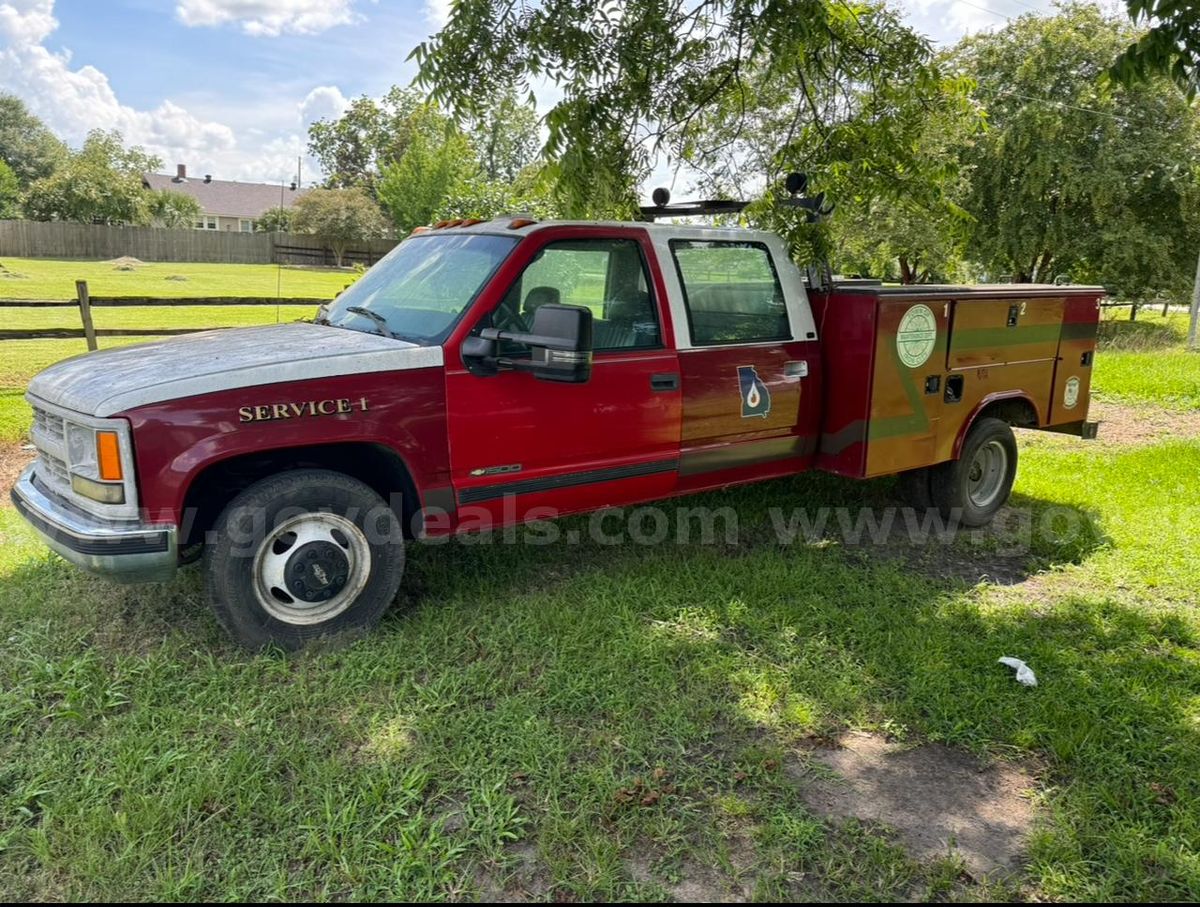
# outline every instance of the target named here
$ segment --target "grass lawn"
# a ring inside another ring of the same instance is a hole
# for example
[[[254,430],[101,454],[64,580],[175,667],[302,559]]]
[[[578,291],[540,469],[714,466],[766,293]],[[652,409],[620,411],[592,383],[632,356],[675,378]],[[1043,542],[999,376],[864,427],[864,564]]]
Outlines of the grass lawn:
[[[116,587],[80,574],[46,552],[10,508],[0,508],[0,889],[6,899],[334,899],[526,897],[567,900],[677,897],[700,877],[708,894],[731,890],[762,899],[935,899],[1194,900],[1200,897],[1200,616],[1196,609],[1200,441],[1122,447],[1026,443],[1014,504],[1035,526],[1013,585],[965,583],[946,562],[991,563],[1012,540],[996,532],[915,551],[854,546],[835,536],[783,545],[772,532],[770,507],[888,505],[891,482],[851,483],[817,474],[683,500],[681,506],[731,508],[739,524],[737,543],[507,545],[499,535],[411,548],[402,596],[378,632],[353,645],[291,657],[246,654],[228,645],[206,611],[195,571],[166,586]],[[1040,816],[1021,877],[982,883],[951,859],[916,863],[878,823],[833,820],[809,809],[801,794],[816,748],[852,728],[915,743],[934,741],[1022,766],[1035,777]],[[1174,374],[1130,388],[1123,376],[1155,371],[1165,348],[1124,351],[1141,369],[1097,371],[1099,391],[1112,399],[1174,401]],[[1041,683],[1025,689],[994,662],[1003,654],[1026,659]],[[33,368],[55,350],[30,345],[14,369]],[[1180,356],[1185,380],[1200,374],[1200,356]],[[1128,329],[1115,328],[1106,345],[1126,345]]]
[[[124,296],[159,298],[205,297],[266,297],[331,298],[357,277],[353,270],[248,264],[182,263],[146,263],[137,265],[131,270],[121,270],[108,261],[84,260],[23,259],[6,257],[0,260],[0,298],[36,300],[75,299],[75,280],[87,279],[91,295],[99,297]]]

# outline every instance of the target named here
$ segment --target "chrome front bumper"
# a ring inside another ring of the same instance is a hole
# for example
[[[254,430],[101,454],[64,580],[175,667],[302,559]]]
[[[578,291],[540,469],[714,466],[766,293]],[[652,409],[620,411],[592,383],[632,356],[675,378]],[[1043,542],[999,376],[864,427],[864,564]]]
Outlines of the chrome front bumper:
[[[170,525],[147,525],[132,521],[110,521],[84,512],[41,490],[34,478],[36,462],[25,469],[12,491],[12,501],[17,510],[39,533],[49,547],[73,564],[87,571],[121,582],[154,582],[171,580],[178,568],[177,527]]]

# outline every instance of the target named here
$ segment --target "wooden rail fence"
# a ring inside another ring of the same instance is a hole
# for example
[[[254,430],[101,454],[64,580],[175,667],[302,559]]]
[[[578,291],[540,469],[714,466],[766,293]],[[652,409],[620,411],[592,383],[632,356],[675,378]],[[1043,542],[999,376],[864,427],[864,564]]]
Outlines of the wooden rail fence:
[[[81,328],[8,329],[0,327],[0,340],[57,339],[86,338],[89,350],[97,350],[97,337],[134,336],[164,336],[185,334],[212,329],[204,326],[181,328],[122,328],[100,329],[95,327],[92,312],[95,308],[160,307],[278,306],[309,306],[314,309],[330,300],[317,298],[217,297],[187,298],[111,297],[91,297],[85,280],[76,281],[77,298],[66,300],[22,300],[0,299],[0,309],[41,309],[74,308],[79,311]]]

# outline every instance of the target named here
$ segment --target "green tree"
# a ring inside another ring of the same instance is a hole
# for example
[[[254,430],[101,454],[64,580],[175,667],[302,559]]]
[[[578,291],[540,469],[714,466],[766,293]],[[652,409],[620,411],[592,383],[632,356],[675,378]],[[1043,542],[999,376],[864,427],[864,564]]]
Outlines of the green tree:
[[[481,108],[468,124],[467,131],[479,160],[480,168],[485,179],[491,181],[515,182],[524,170],[534,164],[540,151],[539,118],[532,102],[520,100],[512,89],[508,88]]]
[[[148,224],[152,217],[150,193],[143,187],[142,174],[160,168],[162,161],[137,146],[125,148],[120,132],[95,130],[88,134],[83,146],[50,175],[37,180],[29,187],[23,203],[27,216],[37,220],[63,220],[84,223],[125,224]]]
[[[29,186],[32,182],[48,176],[68,158],[67,147],[35,116],[31,114],[22,100],[11,94],[0,92],[0,160],[10,166],[22,188]]]
[[[462,186],[478,173],[478,165],[467,137],[431,103],[418,108],[409,120],[410,136],[403,154],[393,163],[385,167],[378,188],[378,199],[400,232],[407,232],[417,226],[430,223],[435,213],[443,207],[446,200],[459,192]]]
[[[1200,4],[1178,0],[1125,0],[1129,15],[1135,23],[1145,22],[1148,27],[1120,54],[1109,72],[1127,86],[1155,75],[1170,76],[1192,99],[1200,86]]]
[[[0,160],[0,219],[12,219],[20,216],[20,207],[19,202],[20,190],[16,175],[6,162]]]
[[[549,4],[534,8],[501,0],[457,0],[446,28],[414,51],[420,80],[439,101],[470,111],[507,84],[524,91],[532,79],[548,77],[560,86],[564,96],[546,116],[548,168],[564,211],[571,215],[629,214],[636,200],[635,186],[649,174],[654,156],[661,152],[704,171],[713,166],[714,182],[724,182],[721,148],[704,140],[719,129],[734,137],[761,112],[770,111],[781,127],[784,152],[773,169],[791,166],[807,149],[829,147],[846,159],[855,136],[871,144],[857,149],[859,159],[889,169],[883,154],[898,152],[903,162],[910,144],[890,136],[897,121],[885,111],[919,83],[937,78],[928,70],[929,46],[878,5],[824,0],[793,4],[756,0],[603,0],[598,4]],[[844,103],[850,98],[862,113],[854,128],[834,132],[826,127],[847,119]],[[875,62],[888,53],[894,59],[908,58],[910,67],[878,67]]]
[[[377,205],[363,188],[346,189],[314,189],[304,194],[294,205],[293,226],[296,232],[315,235],[330,247],[334,254],[337,266],[341,267],[345,251],[351,244],[384,235],[386,223]]]
[[[320,120],[309,127],[308,151],[318,160],[329,188],[361,187],[374,194],[384,169],[402,157],[416,133],[431,126],[429,117],[425,115],[426,97],[417,89],[394,86],[378,101],[365,96],[353,100],[343,115],[333,120]]]
[[[974,140],[963,154],[972,171],[970,192],[964,205],[976,220],[969,252],[994,273],[1011,275],[1017,281],[1046,280],[1065,273],[1078,281],[1099,282],[1131,295],[1183,287],[1190,277],[1200,224],[1197,185],[1200,168],[1200,120],[1185,98],[1169,81],[1158,77],[1123,88],[1104,77],[1115,55],[1135,36],[1129,24],[1086,4],[1066,4],[1052,16],[1024,15],[1003,29],[965,39],[954,51],[954,64],[977,83],[977,97],[987,110],[989,129]]]
[[[842,270],[877,272],[913,283],[956,271],[965,214],[957,203],[962,188],[958,146],[981,127],[981,114],[969,97],[970,80],[946,75],[925,40],[906,26],[898,13],[877,2],[855,6],[855,16],[840,25],[869,35],[868,45],[838,42],[819,66],[770,67],[764,62],[752,63],[741,76],[743,86],[697,113],[681,148],[681,157],[701,174],[697,188],[708,197],[752,198],[767,189],[766,196],[746,210],[741,220],[791,236],[798,259],[831,257]],[[838,212],[826,228],[806,226],[795,210],[776,203],[785,175],[796,170],[807,172],[813,192],[825,192]]]
[[[516,175],[513,181],[484,179],[482,174],[462,181],[433,210],[428,222],[459,218],[488,219],[509,214],[527,214],[541,220],[560,216],[553,197],[548,189],[540,167],[532,165]]]
[[[270,209],[255,221],[255,231],[260,232],[288,232],[292,230],[293,220],[293,212],[290,208],[276,207]]]
[[[191,229],[203,212],[201,204],[194,198],[185,194],[165,189],[154,191],[148,191],[147,204],[151,220],[154,224],[173,229]]]

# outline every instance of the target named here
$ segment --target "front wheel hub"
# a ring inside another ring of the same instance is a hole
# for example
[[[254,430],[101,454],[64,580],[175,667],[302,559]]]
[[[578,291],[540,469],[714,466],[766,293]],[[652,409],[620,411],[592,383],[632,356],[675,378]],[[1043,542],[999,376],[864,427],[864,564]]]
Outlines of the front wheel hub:
[[[329,600],[345,588],[350,568],[349,560],[344,551],[334,542],[318,540],[303,545],[290,556],[285,567],[286,589],[300,601],[315,603]]]
[[[292,625],[309,626],[330,621],[352,606],[366,585],[371,572],[371,549],[364,532],[351,520],[334,513],[311,512],[300,514],[280,522],[258,545],[253,566],[255,591],[259,604],[273,618]]]

